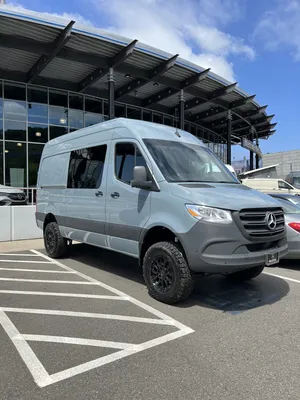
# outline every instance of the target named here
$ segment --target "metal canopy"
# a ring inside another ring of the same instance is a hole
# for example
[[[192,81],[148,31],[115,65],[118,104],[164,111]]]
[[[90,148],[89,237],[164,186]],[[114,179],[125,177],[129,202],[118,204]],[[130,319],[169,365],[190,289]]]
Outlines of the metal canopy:
[[[77,92],[81,91],[94,96],[108,98],[107,86],[103,86],[103,78],[112,67],[115,72],[114,77],[115,99],[131,105],[148,108],[175,116],[179,111],[179,95],[176,103],[176,95],[183,90],[185,120],[204,126],[220,134],[226,133],[226,116],[222,116],[228,110],[232,110],[232,131],[235,135],[234,139],[247,135],[251,126],[255,127],[258,137],[265,138],[274,133],[270,118],[266,113],[266,106],[262,107],[254,101],[255,96],[249,96],[238,88],[236,83],[231,83],[207,70],[184,60],[138,42],[124,38],[92,28],[81,27],[77,29],[73,21],[68,23],[60,19],[45,17],[33,12],[19,13],[0,10],[0,54],[6,54],[1,60],[0,79],[13,80]],[[57,67],[59,59],[64,61],[65,68],[63,76],[68,79],[61,79]]]

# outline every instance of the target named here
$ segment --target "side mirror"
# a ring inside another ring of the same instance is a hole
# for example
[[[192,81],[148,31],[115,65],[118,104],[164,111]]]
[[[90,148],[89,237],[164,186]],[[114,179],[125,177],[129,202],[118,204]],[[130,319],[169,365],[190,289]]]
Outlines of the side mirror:
[[[137,188],[148,190],[152,189],[153,184],[152,181],[149,181],[147,180],[148,174],[145,166],[135,166],[133,170],[133,179],[131,183],[131,186]]]

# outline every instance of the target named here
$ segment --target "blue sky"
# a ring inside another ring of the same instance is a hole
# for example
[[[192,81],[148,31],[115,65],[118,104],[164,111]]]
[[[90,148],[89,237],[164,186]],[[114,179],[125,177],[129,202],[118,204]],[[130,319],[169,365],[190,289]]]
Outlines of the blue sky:
[[[268,114],[276,114],[274,121],[278,122],[276,134],[267,141],[261,140],[262,152],[271,152],[289,150],[300,148],[300,136],[298,127],[300,76],[300,0],[119,0],[43,0],[21,0],[17,3],[8,0],[7,3],[17,8],[25,8],[42,13],[52,13],[69,18],[74,18],[78,22],[113,31],[132,39],[136,38],[143,42],[174,54],[179,53],[181,57],[205,67],[210,67],[215,72],[231,81],[238,81],[239,86],[250,94],[256,94],[256,100],[262,105],[268,104]],[[236,159],[249,154],[244,150],[236,146],[233,153]]]

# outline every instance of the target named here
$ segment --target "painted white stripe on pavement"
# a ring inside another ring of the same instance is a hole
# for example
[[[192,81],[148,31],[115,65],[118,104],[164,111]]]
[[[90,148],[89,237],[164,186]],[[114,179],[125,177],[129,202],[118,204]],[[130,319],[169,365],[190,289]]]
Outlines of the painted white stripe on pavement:
[[[44,335],[40,335],[24,334],[14,338],[17,340],[23,340],[41,342],[58,343],[67,344],[82,345],[100,347],[120,349],[135,349],[136,345],[134,344],[118,342],[98,340],[92,339],[85,339],[73,337],[54,336]]]
[[[11,263],[26,263],[35,264],[33,263],[40,264],[55,264],[55,263],[48,261],[38,261],[22,260],[14,260],[0,259],[0,262]]]
[[[12,281],[23,282],[42,283],[50,283],[67,284],[86,285],[96,285],[98,284],[93,282],[79,281],[70,281],[50,280],[32,279],[12,278],[5,278],[1,277],[0,280],[1,281]]]
[[[263,272],[264,274],[280,278],[286,280],[291,281],[296,283],[300,283],[300,280],[298,280],[291,278],[283,276],[280,275],[267,272]]]
[[[0,308],[0,323],[7,334],[12,341],[19,353],[22,359],[29,370],[38,386],[43,387],[52,384],[53,382],[49,375],[26,341],[15,340],[15,337],[19,337],[20,333],[12,322]]]
[[[0,257],[10,256],[14,256],[29,257],[39,257],[39,256],[35,254],[25,253],[27,254],[13,253],[0,253]]]
[[[117,320],[144,323],[162,325],[166,325],[170,326],[169,322],[161,319],[146,318],[140,317],[136,317],[121,315],[108,314],[94,313],[78,312],[68,311],[52,310],[42,309],[20,308],[6,307],[1,308],[6,312],[24,313],[33,314],[51,315],[60,316],[67,316],[74,317],[91,318],[100,319]]]
[[[62,268],[71,271],[76,272],[77,275],[91,282],[93,282],[103,288],[114,293],[119,296],[123,297],[127,296],[129,301],[137,306],[162,319],[175,326],[179,329],[187,333],[191,333],[194,332],[192,329],[177,321],[163,313],[144,303],[132,297],[127,295],[121,291],[99,281],[95,279],[77,271],[61,263],[54,259],[53,262]],[[43,254],[36,250],[31,250],[33,253],[42,257],[49,261],[51,258]]]
[[[70,271],[52,270],[47,270],[31,269],[13,268],[0,268],[0,271],[9,271],[26,272],[34,272],[49,273],[66,274],[73,274],[75,273]]]
[[[120,297],[122,296],[104,295],[85,294],[69,293],[54,292],[28,291],[6,290],[0,290],[0,294],[9,294],[30,295],[50,296],[65,297],[85,298],[98,299],[119,300],[128,300],[128,296]]]

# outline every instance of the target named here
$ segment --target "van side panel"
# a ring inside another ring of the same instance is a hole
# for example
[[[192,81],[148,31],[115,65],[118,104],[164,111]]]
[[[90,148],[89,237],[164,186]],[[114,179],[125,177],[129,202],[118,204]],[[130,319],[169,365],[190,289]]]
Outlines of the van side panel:
[[[67,174],[69,157],[69,153],[65,153],[61,154],[51,155],[42,159],[38,177],[37,206],[37,224],[41,229],[43,226],[44,219],[49,212],[54,215],[59,222],[61,233],[64,234],[62,227],[64,225],[65,205],[65,193],[67,182]]]

